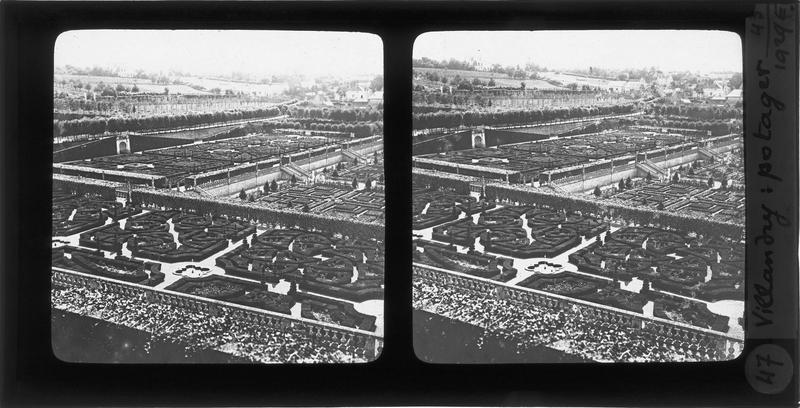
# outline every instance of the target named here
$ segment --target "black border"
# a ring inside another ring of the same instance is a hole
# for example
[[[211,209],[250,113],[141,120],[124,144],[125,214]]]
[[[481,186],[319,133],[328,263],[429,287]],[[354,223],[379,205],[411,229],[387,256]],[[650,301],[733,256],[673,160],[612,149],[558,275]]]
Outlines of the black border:
[[[722,363],[485,365],[432,365],[419,362],[412,351],[410,201],[411,61],[413,41],[424,31],[479,29],[716,29],[745,34],[745,18],[753,14],[754,1],[544,1],[528,2],[500,1],[362,2],[349,1],[305,2],[111,2],[107,3],[11,2],[0,3],[3,38],[2,160],[2,281],[2,397],[0,406],[100,405],[330,405],[658,405],[663,406],[797,404],[797,385],[776,396],[757,394],[744,379],[743,358]],[[300,29],[371,32],[382,36],[384,49],[385,89],[384,117],[387,200],[386,334],[384,352],[376,362],[362,365],[230,365],[77,365],[57,361],[50,352],[49,261],[51,171],[50,150],[52,102],[52,46],[60,31],[91,28]],[[787,347],[796,350],[796,340]]]

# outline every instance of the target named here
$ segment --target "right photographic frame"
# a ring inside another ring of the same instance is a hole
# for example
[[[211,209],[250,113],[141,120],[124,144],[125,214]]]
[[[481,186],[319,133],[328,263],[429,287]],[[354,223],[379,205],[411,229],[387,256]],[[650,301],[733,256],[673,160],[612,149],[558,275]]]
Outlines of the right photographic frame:
[[[415,355],[428,363],[704,362],[733,360],[742,352],[744,340],[745,192],[743,145],[742,39],[733,32],[694,30],[589,30],[585,31],[460,31],[423,33],[415,41],[413,55],[413,228],[413,323]]]

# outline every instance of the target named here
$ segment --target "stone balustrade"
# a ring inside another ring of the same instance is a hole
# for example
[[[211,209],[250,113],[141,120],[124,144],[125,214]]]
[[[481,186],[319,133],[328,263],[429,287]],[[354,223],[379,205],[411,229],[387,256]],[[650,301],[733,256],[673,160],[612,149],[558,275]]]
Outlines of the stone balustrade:
[[[646,316],[628,311],[565,296],[495,281],[421,264],[413,263],[413,272],[415,276],[450,287],[455,287],[481,295],[492,294],[498,298],[521,304],[529,304],[552,309],[566,309],[570,308],[584,316],[619,326],[625,326],[645,331],[666,338],[678,340],[680,348],[682,344],[712,344],[715,349],[723,353],[727,352],[733,343],[741,344],[743,340],[727,334],[664,319]]]
[[[289,316],[270,311],[192,295],[162,290],[138,284],[119,281],[113,279],[52,267],[52,282],[64,286],[74,286],[106,291],[127,296],[138,296],[143,294],[148,301],[156,303],[167,304],[214,316],[226,311],[231,317],[240,321],[260,324],[267,327],[284,331],[289,331],[312,338],[349,352],[354,347],[365,349],[365,358],[372,359],[376,357],[376,351],[382,347],[382,338],[372,333],[357,329],[343,327],[308,319]]]

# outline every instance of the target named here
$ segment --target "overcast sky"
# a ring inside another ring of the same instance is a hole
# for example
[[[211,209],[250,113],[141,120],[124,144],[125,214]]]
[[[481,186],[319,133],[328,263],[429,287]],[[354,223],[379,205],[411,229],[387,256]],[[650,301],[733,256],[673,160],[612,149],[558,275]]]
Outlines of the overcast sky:
[[[377,35],[362,33],[330,32],[214,30],[81,30],[62,33],[56,41],[54,60],[56,66],[98,67],[159,72],[174,69],[186,72],[209,75],[239,72],[264,76],[296,73],[311,77],[328,75],[341,76],[377,75],[383,73],[382,41]]]
[[[655,67],[667,71],[718,72],[724,71],[741,72],[742,54],[740,38],[734,33],[718,31],[682,30],[635,30],[597,31],[540,31],[536,32],[510,31],[473,31],[435,32],[425,33],[418,37],[414,45],[414,58],[426,57],[439,60],[453,58],[461,60],[473,59],[485,64],[522,65],[531,62],[553,69],[587,69],[591,66],[610,69]]]

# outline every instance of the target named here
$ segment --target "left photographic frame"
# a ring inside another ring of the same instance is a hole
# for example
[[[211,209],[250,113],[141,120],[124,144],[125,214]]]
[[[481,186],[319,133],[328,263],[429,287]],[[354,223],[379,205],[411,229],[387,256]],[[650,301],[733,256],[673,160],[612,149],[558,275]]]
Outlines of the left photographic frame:
[[[62,32],[55,43],[53,89],[52,283],[51,289],[52,351],[59,360],[77,363],[363,363],[375,360],[383,349],[385,212],[383,150],[383,47],[381,37],[369,33],[304,31],[176,30],[83,30]]]

